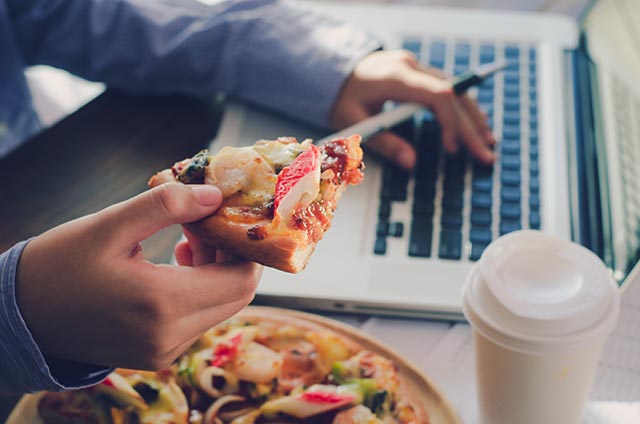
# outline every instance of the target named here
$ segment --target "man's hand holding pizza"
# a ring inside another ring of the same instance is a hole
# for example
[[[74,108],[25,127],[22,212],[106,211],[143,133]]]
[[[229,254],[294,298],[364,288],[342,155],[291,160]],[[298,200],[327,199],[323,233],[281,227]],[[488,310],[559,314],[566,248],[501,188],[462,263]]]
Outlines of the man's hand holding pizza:
[[[59,226],[33,239],[25,248],[18,267],[16,291],[18,305],[30,331],[46,357],[139,369],[158,369],[168,365],[208,328],[235,314],[253,299],[263,267],[251,262],[214,262],[216,252],[194,241],[177,245],[176,256],[181,266],[157,265],[144,259],[139,243],[167,225],[195,221],[216,211],[221,204],[222,196],[219,189],[209,185],[193,186],[177,184],[166,184],[96,213]]]

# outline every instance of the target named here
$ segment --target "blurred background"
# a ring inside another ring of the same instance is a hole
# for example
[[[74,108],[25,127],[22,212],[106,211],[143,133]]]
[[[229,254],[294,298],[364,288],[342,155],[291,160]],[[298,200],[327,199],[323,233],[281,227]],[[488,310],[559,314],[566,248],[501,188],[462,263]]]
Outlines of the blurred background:
[[[49,126],[75,110],[105,90],[103,84],[89,82],[71,75],[66,72],[45,66],[34,66],[27,71],[27,77],[33,96],[35,105],[44,126]],[[470,8],[515,10],[564,14],[576,19],[591,0],[311,0],[317,2],[388,3],[397,3],[435,7],[454,8]],[[214,3],[219,0],[199,0],[208,4]]]

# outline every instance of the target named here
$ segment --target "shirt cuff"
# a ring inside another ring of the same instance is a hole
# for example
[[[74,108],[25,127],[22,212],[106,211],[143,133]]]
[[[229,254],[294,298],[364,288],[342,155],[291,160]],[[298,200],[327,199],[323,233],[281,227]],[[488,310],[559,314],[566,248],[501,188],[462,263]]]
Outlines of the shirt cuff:
[[[58,391],[85,387],[97,384],[109,374],[114,369],[111,368],[49,358],[45,359],[29,330],[18,308],[15,295],[16,273],[21,254],[30,240],[19,243],[0,255],[0,390],[19,392],[32,392],[42,390]]]

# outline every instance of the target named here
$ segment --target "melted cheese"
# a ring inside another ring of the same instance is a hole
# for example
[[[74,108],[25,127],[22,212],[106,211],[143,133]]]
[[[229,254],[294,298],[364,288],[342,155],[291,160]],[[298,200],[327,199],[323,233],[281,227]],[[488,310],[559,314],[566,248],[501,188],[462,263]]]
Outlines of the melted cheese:
[[[273,200],[277,178],[276,173],[293,162],[298,155],[308,149],[312,141],[308,139],[301,143],[297,143],[295,138],[280,138],[276,140],[259,140],[255,145],[247,147],[224,147],[212,158],[205,172],[205,182],[219,187],[225,199],[233,198],[233,206],[243,206],[264,205]],[[296,206],[299,199],[308,205],[317,195],[316,183],[319,177],[314,174],[313,179],[303,183],[290,198],[292,199],[287,205],[286,209],[290,209]]]
[[[264,158],[250,147],[237,148],[231,147],[224,147],[218,154],[213,157],[205,173],[205,179],[206,183],[215,185],[220,188],[225,199],[240,193],[240,203],[246,205],[264,204],[272,200],[275,190],[275,186],[277,179],[274,169]]]
[[[283,138],[285,137],[274,140],[260,140],[254,145],[253,149],[260,154],[273,166],[276,171],[279,171],[286,166],[291,164],[299,154],[307,150],[312,143],[311,139],[307,139],[298,144],[295,138]]]

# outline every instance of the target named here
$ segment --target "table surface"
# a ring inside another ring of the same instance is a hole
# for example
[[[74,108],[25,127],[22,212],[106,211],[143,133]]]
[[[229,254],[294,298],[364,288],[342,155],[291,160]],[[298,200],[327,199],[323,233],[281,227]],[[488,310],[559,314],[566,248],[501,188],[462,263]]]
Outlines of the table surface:
[[[0,251],[4,251],[18,241],[34,236],[56,225],[101,209],[145,190],[150,176],[181,158],[189,156],[207,146],[216,133],[222,114],[222,102],[173,96],[165,97],[136,96],[119,92],[107,91],[75,113],[38,135],[0,162],[0,177],[5,182],[0,187]],[[335,315],[330,316],[357,327],[399,351],[431,377],[458,409],[465,422],[474,422],[475,394],[473,388],[473,365],[470,344],[471,337],[468,325],[434,321]],[[640,423],[640,378],[634,380],[632,372],[640,376],[640,287],[633,287],[623,299],[623,311],[618,328],[608,341],[586,416],[586,423]],[[157,263],[166,263],[170,260],[175,242],[181,233],[178,225],[162,231],[143,243],[143,252],[148,259]],[[4,421],[19,397],[0,394],[0,422]],[[628,359],[616,360],[621,355],[627,355]]]

